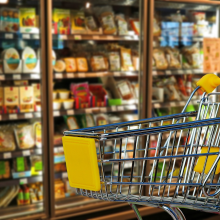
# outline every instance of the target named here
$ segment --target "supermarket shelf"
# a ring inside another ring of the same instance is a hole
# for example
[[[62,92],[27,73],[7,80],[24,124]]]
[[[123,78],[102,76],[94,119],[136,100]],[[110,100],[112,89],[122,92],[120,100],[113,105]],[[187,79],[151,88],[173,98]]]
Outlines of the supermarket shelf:
[[[54,117],[58,117],[64,115],[69,115],[86,114],[104,113],[113,112],[118,112],[129,111],[138,110],[137,105],[125,105],[123,106],[102,107],[97,107],[82,109],[72,110],[74,109],[68,110],[64,110],[54,111],[53,114]]]
[[[43,181],[43,177],[42,175],[38,175],[38,176],[27,177],[15,179],[3,180],[3,178],[0,182],[0,187],[10,186],[17,185],[29,184],[32,183],[41,182]]]
[[[1,214],[0,219],[13,219],[20,216],[23,216],[25,212],[25,215],[29,215],[37,213],[43,212],[43,202],[38,202],[38,203],[26,205],[19,206],[7,207],[3,209],[1,209]],[[42,213],[43,215],[38,217],[33,219],[43,219],[44,214]]]
[[[34,74],[28,74],[25,73],[21,74],[0,74],[0,81],[11,80],[36,80],[41,78],[41,75],[39,73],[37,74],[38,73]]]
[[[155,108],[159,108],[174,107],[178,107],[185,106],[187,100],[185,101],[181,101],[169,102],[169,101],[161,103],[161,102],[156,103],[152,103],[152,107]],[[198,104],[197,100],[193,100],[195,101],[191,101],[189,104],[195,105]]]
[[[127,77],[132,76],[130,77],[137,76],[138,76],[139,71],[135,71],[117,72],[112,72],[106,71],[104,72],[94,72],[76,73],[54,73],[54,79],[58,79],[73,78],[88,78],[103,77],[107,76],[122,77],[126,76]]]
[[[183,75],[190,74],[204,74],[202,69],[196,69],[188,70],[180,69],[178,70],[153,70],[153,76],[160,76],[175,75],[180,75],[185,74]]]
[[[40,35],[36,33],[35,34],[31,33],[16,33],[4,32],[0,32],[0,39],[6,39],[10,40],[11,38],[11,40],[18,39],[33,40],[38,40],[40,39]]]
[[[32,112],[28,113],[20,113],[4,114],[0,115],[0,121],[18,120],[25,119],[40,118],[41,116],[41,112]]]
[[[67,35],[53,34],[53,40],[78,40],[76,41],[84,40],[88,40],[105,41],[139,41],[139,36],[133,34],[124,36],[110,35],[102,35],[84,34],[75,34]]]
[[[161,36],[159,37],[154,37],[154,42],[157,41],[167,41],[169,38],[169,41],[178,41],[193,42],[203,42],[204,37],[196,36],[169,36],[163,37],[165,36]]]
[[[13,151],[9,152],[0,152],[0,159],[7,159],[19,157],[25,156],[36,155],[42,155],[42,149],[30,149],[28,150]]]

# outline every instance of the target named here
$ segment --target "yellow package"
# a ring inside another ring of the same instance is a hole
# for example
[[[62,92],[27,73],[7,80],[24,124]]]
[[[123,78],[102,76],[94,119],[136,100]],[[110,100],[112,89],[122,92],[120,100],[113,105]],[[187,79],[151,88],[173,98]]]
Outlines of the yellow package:
[[[206,158],[206,156],[200,156],[197,161],[197,163],[194,169],[195,172],[202,173],[204,166]],[[217,155],[212,155],[214,156],[208,156],[208,159],[206,164],[205,171],[204,173],[207,174],[210,170],[213,164],[217,157]],[[219,148],[217,148],[211,147],[210,149],[210,153],[212,153],[219,152],[220,150]],[[217,165],[216,171],[215,174],[219,174],[220,172],[220,160]],[[208,152],[208,147],[203,147],[201,153],[203,154]]]
[[[121,62],[122,66],[121,67],[122,71],[133,71],[134,69],[132,62],[131,53],[131,49],[128,49],[121,47]]]
[[[168,68],[168,63],[166,59],[165,54],[163,50],[159,48],[155,48],[154,50],[153,48],[153,57],[155,61],[156,67],[159,70],[164,70]]]
[[[76,72],[77,71],[76,60],[75,58],[65,58],[63,59],[66,65],[66,72]]]
[[[82,57],[78,57],[77,59],[76,57],[76,62],[78,71],[81,72],[88,72],[88,64],[86,58]]]

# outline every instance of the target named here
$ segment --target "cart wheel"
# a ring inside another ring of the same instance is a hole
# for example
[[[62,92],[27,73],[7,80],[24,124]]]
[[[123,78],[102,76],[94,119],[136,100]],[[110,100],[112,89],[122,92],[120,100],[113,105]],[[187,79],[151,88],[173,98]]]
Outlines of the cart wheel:
[[[135,204],[129,203],[129,204],[135,213],[136,216],[138,220],[142,220],[142,218],[138,210],[138,209]]]
[[[180,209],[176,207],[172,207],[172,208],[164,205],[160,207],[167,212],[173,219],[174,220],[186,220],[185,216],[184,215]]]

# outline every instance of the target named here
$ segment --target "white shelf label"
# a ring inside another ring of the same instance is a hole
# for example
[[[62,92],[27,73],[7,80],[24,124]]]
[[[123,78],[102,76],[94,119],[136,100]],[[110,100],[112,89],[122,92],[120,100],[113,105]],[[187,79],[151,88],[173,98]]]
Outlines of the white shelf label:
[[[55,78],[60,79],[64,78],[63,77],[63,74],[61,73],[56,73],[55,77],[56,76]]]
[[[36,74],[31,74],[30,77],[32,79],[40,79],[40,75]]]
[[[13,34],[5,34],[5,38],[8,39],[13,39]]]
[[[3,156],[4,159],[8,159],[12,157],[12,155],[9,151],[8,153],[4,153]]]
[[[23,34],[22,37],[24,39],[30,39],[30,34]]]
[[[85,73],[80,73],[79,76],[83,78],[87,76],[86,75]]]
[[[74,115],[74,110],[67,110],[67,115]]]
[[[74,73],[68,73],[66,74],[67,78],[74,78]]]
[[[54,111],[53,116],[54,116],[57,117],[55,116],[60,116],[60,112],[58,111]]]
[[[32,118],[33,116],[33,114],[31,113],[25,113],[24,116],[24,118]]]
[[[88,113],[92,113],[92,109],[85,109],[85,112]]]
[[[5,75],[0,75],[0,80],[5,80]]]
[[[106,36],[107,39],[113,39],[113,36]]]
[[[15,74],[14,76],[13,74],[13,79],[21,80],[19,79],[21,79],[21,75],[19,74]]]
[[[107,108],[100,108],[100,112],[107,112],[108,111]]]
[[[64,152],[64,151],[63,147],[58,147],[58,152]]]
[[[18,117],[18,115],[16,114],[9,114],[9,119],[11,120],[19,118]]]
[[[26,151],[22,151],[22,155],[25,156],[30,156],[30,150],[24,150]]]
[[[19,180],[20,185],[27,184],[28,182],[27,178],[23,178]]]
[[[116,111],[117,110],[116,106],[112,106],[111,109],[112,111]]]
[[[39,39],[39,35],[38,34],[34,34],[33,37],[33,39]]]
[[[95,35],[94,37],[93,35],[93,39],[100,39],[100,36]]]
[[[122,106],[118,106],[118,108],[116,108],[120,111],[123,111],[124,109],[124,107]]]
[[[60,39],[66,40],[67,39],[67,35],[60,35],[60,37],[59,35]]]
[[[82,36],[80,35],[75,35],[74,38],[76,40],[81,40],[82,38]]]
[[[66,173],[62,173],[62,178],[68,178],[68,174]]]
[[[116,76],[121,76],[121,73],[117,72],[114,72],[113,75]]]

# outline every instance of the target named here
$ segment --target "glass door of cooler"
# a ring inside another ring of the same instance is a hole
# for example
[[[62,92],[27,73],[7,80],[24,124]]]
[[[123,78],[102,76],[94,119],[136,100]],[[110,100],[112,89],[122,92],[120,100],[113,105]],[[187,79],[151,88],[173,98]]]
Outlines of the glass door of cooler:
[[[47,165],[45,162],[47,155],[47,146],[46,131],[47,133],[45,98],[44,94],[46,86],[45,62],[45,58],[41,48],[45,47],[45,41],[43,35],[44,23],[43,25],[44,13],[43,9],[44,1],[19,1],[7,0],[5,1],[0,1],[0,51],[1,55],[0,60],[0,214],[0,219],[42,219],[47,217],[49,208],[47,190],[48,186],[47,169]]]
[[[208,53],[204,49],[204,44],[209,45],[210,48],[216,47],[216,39],[219,43],[219,11],[220,3],[216,1],[162,1],[156,0],[150,2],[151,23],[150,32],[149,65],[149,69],[148,73],[151,77],[152,81],[151,96],[152,94],[152,112],[153,116],[159,116],[180,113],[193,90],[197,87],[196,83],[205,73],[213,73],[217,74],[219,71],[219,62],[215,62],[217,57],[210,59]],[[185,111],[194,111],[198,110],[198,101],[204,92],[198,89]],[[166,171],[167,161],[165,165],[162,160],[158,164],[159,169]],[[157,148],[158,139],[151,140],[151,149]],[[151,150],[150,156],[155,156],[155,150]],[[183,132],[177,135],[185,135]],[[175,163],[178,164],[178,158]]]
[[[64,154],[62,144],[63,130],[70,130],[138,119],[139,97],[140,66],[139,51],[139,36],[140,32],[139,15],[139,1],[100,1],[94,0],[88,1],[68,0],[53,0],[52,5],[48,4],[48,8],[50,16],[48,22],[48,29],[50,34],[48,47],[49,55],[49,95],[50,129],[51,133],[50,140],[51,190],[52,212],[56,216],[68,214],[76,215],[85,210],[89,210],[89,212],[94,212],[99,208],[109,209],[116,204],[103,202],[76,195],[76,189],[70,187],[67,174]],[[109,153],[113,151],[113,142],[108,142],[106,148]],[[111,164],[105,167],[106,172],[111,172]],[[130,172],[131,168],[131,163],[126,167],[125,172]]]

